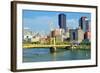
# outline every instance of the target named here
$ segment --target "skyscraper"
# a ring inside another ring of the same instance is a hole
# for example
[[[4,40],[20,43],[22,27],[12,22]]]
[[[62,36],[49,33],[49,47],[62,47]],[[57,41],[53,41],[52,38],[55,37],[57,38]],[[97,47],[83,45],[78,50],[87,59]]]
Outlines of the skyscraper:
[[[89,29],[89,21],[87,17],[81,17],[79,21],[79,25],[84,32],[87,32]]]
[[[70,31],[70,40],[73,42],[81,43],[84,38],[84,32],[80,27],[76,29],[70,29],[69,33]]]
[[[64,14],[59,14],[58,20],[59,18],[58,22],[59,24],[59,28],[64,29],[65,32],[66,30],[66,15]]]

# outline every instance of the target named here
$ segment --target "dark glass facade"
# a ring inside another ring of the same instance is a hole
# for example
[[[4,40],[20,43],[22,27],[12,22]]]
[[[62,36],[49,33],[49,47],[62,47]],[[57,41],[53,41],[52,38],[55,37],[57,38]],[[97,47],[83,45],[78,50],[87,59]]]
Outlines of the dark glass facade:
[[[89,19],[88,21],[87,17],[81,17],[79,21],[79,25],[84,32],[87,32],[89,29]]]
[[[61,28],[65,30],[66,32],[66,15],[64,14],[59,14],[58,20],[59,26],[59,28]]]

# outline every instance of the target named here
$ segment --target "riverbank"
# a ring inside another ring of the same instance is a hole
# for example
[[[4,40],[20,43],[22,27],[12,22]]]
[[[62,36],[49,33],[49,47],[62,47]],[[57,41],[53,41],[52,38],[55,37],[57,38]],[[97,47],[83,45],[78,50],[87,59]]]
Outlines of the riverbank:
[[[69,48],[76,49],[91,49],[91,46],[89,45],[79,45],[77,46],[73,46]]]

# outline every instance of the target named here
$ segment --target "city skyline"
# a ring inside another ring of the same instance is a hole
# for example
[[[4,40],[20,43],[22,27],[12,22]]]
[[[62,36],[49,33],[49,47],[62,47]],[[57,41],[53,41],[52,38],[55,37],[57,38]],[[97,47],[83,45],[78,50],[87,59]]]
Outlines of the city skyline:
[[[91,14],[90,13],[86,13],[72,12],[59,12],[45,11],[39,11],[27,10],[23,10],[23,14],[22,19],[23,17],[23,23],[24,29],[30,29],[32,31],[37,32],[41,32],[39,31],[44,32],[47,34],[50,32],[50,24],[52,24],[52,29],[54,29],[59,28],[58,17],[59,14],[65,14],[66,16],[66,29],[67,27],[71,29],[76,29],[79,25],[79,20],[82,16],[86,16],[89,20],[90,22],[91,20]]]
[[[90,13],[86,13],[68,12],[57,12],[39,11],[34,11],[26,10],[24,11],[23,12],[23,30],[24,28],[23,35],[23,40],[22,44],[23,50],[23,62],[35,62],[40,61],[38,62],[45,61],[56,61],[71,60],[75,60],[90,59],[91,57],[91,53],[90,55],[91,49],[91,32],[89,27],[91,20],[91,15]],[[82,55],[82,52],[80,52],[80,55],[78,59],[77,55],[79,55],[79,50],[83,50],[83,48],[85,52]],[[52,53],[57,53],[54,57],[53,57]],[[75,54],[75,52],[73,53],[72,50],[78,51]],[[89,50],[87,53],[87,48]],[[63,53],[61,50],[65,51]],[[72,53],[69,53],[70,50]],[[61,56],[61,51],[62,53],[62,55]],[[66,29],[69,28],[69,30]],[[60,52],[59,55],[58,52],[59,52]],[[75,55],[74,57],[72,56]],[[81,56],[83,55],[83,57]],[[48,55],[50,56],[47,56]]]

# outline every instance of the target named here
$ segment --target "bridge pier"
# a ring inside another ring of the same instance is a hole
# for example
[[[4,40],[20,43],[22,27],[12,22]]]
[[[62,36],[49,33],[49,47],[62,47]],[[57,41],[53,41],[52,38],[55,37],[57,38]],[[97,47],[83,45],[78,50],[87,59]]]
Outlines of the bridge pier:
[[[55,47],[51,47],[50,50],[51,54],[52,53],[57,51],[57,48]]]

